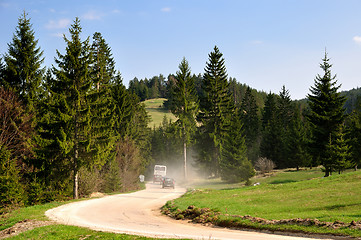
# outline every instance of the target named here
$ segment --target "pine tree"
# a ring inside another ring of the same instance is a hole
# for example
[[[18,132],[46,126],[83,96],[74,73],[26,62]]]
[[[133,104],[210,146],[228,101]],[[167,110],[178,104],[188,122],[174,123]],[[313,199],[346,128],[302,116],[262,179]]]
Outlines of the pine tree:
[[[198,118],[201,123],[198,134],[202,139],[198,147],[199,153],[198,161],[201,166],[209,165],[207,169],[211,175],[219,176],[219,165],[221,157],[222,146],[230,124],[230,117],[234,108],[231,94],[229,92],[229,84],[227,80],[227,76],[225,62],[223,55],[219,50],[217,46],[214,46],[214,51],[209,54],[209,61],[207,62],[203,79],[202,85],[205,95],[204,97],[200,99],[200,111]]]
[[[298,107],[295,107],[294,116],[291,122],[289,138],[288,142],[289,144],[289,150],[290,154],[287,160],[287,167],[296,167],[299,171],[299,167],[308,166],[309,164],[309,156],[307,150],[307,140],[305,124],[302,120],[300,111]]]
[[[291,167],[289,164],[291,158],[293,158],[292,153],[290,150],[291,146],[290,145],[290,141],[293,136],[290,134],[292,122],[294,115],[293,111],[294,107],[288,90],[283,86],[279,95],[280,96],[277,101],[277,115],[278,121],[280,125],[280,145],[281,149],[279,154],[277,164],[279,168],[284,168]]]
[[[63,156],[63,152],[60,150],[59,143],[57,140],[60,134],[60,127],[64,124],[59,120],[57,108],[59,107],[56,100],[61,92],[62,91],[50,69],[47,70],[43,85],[45,94],[40,100],[38,104],[38,117],[36,142],[37,144],[35,150],[37,157],[33,164],[37,171],[34,173],[39,181],[43,182],[45,186],[55,194],[68,195],[67,188],[66,186],[70,183],[69,174],[72,170],[72,164],[67,157]]]
[[[44,70],[41,66],[44,60],[42,57],[43,53],[38,46],[38,42],[35,38],[34,30],[32,30],[32,23],[31,25],[30,20],[24,10],[23,15],[18,20],[18,24],[16,31],[10,44],[8,44],[8,52],[4,56],[5,64],[3,80],[0,84],[6,88],[10,88],[20,95],[20,98],[24,103],[28,111],[34,111],[34,105],[38,98],[38,91]]]
[[[114,115],[114,126],[118,141],[119,140],[123,140],[129,138],[135,143],[140,152],[143,169],[151,162],[150,151],[150,138],[151,130],[148,126],[150,118],[146,110],[144,105],[140,102],[138,97],[136,94],[126,90],[125,86],[122,83],[122,79],[119,72],[116,76],[115,81],[112,87],[112,96],[113,102],[115,106]]]
[[[92,71],[93,81],[91,90],[88,97],[91,99],[92,125],[92,138],[94,141],[93,148],[93,155],[96,156],[98,165],[104,164],[105,160],[114,157],[109,155],[114,151],[115,146],[114,117],[114,111],[115,107],[112,101],[111,88],[116,76],[115,67],[115,63],[111,53],[111,49],[105,41],[101,34],[97,32],[93,36],[93,43],[91,48],[93,60]]]
[[[340,125],[339,129],[338,130],[335,135],[334,134],[335,139],[331,139],[331,136],[330,138],[328,147],[330,164],[332,167],[331,171],[333,170],[338,171],[339,174],[344,170],[350,167],[351,167],[350,156],[350,147],[345,139],[345,135],[343,129],[343,125]]]
[[[247,180],[252,177],[255,173],[253,167],[251,163],[247,157],[247,150],[245,140],[245,136],[243,132],[243,125],[238,112],[233,115],[230,127],[229,133],[226,137],[223,148],[222,153],[222,158],[220,163],[221,175],[222,180],[230,182],[238,182],[242,181]]]
[[[52,89],[53,99],[51,108],[53,111],[51,122],[58,127],[49,131],[56,131],[56,149],[61,153],[60,157],[68,160],[72,166],[73,178],[73,197],[78,199],[78,174],[79,170],[83,165],[88,166],[93,164],[92,159],[89,153],[93,149],[91,135],[91,104],[89,94],[92,84],[90,69],[92,63],[91,48],[89,42],[89,38],[82,42],[80,38],[81,30],[80,22],[77,17],[69,30],[71,39],[64,38],[67,45],[65,55],[63,55],[57,50],[58,57],[56,61],[58,68],[54,67],[53,69],[56,79]]]
[[[196,129],[196,115],[198,111],[198,101],[195,90],[194,84],[194,80],[191,76],[191,72],[188,63],[184,57],[179,66],[179,70],[175,77],[175,84],[172,90],[173,96],[173,101],[172,112],[177,118],[177,124],[180,131],[180,136],[183,141],[184,171],[184,179],[187,179],[187,147],[190,143]]]
[[[351,148],[350,151],[350,157],[352,162],[355,169],[356,170],[361,164],[361,98],[360,96],[357,100],[356,109],[348,116],[347,123],[347,133],[346,135],[349,142]]]
[[[255,100],[250,87],[247,87],[246,91],[241,103],[240,109],[240,113],[241,119],[243,123],[243,129],[245,136],[245,140],[247,148],[248,158],[251,160],[256,161],[259,153],[259,143],[260,121],[258,114],[258,107]]]
[[[276,101],[276,95],[270,92],[267,96],[266,98],[265,105],[262,112],[262,127],[263,129],[272,121],[276,119],[277,108]]]
[[[275,163],[277,167],[281,167],[278,165],[282,164],[280,161],[280,157],[282,150],[281,127],[277,114],[278,109],[277,106],[277,96],[272,93],[268,93],[267,97],[263,111],[262,118],[262,138],[261,142],[260,147],[261,156],[267,158],[271,160]]]
[[[345,97],[341,96],[339,92],[340,85],[337,86],[336,76],[331,76],[331,70],[332,64],[329,63],[329,59],[326,52],[325,56],[322,60],[320,67],[324,72],[323,76],[318,74],[315,79],[314,85],[310,89],[311,94],[308,94],[309,105],[311,111],[307,118],[310,123],[312,131],[312,152],[311,152],[313,159],[316,163],[321,163],[325,169],[325,177],[329,176],[332,170],[333,163],[329,161],[329,157],[326,150],[330,139],[334,139],[336,133],[344,120],[344,111],[343,106],[345,101]]]
[[[113,114],[114,116],[114,129],[117,135],[117,140],[125,137],[130,135],[130,126],[132,117],[134,113],[133,112],[135,107],[133,106],[132,95],[134,93],[130,93],[126,89],[122,82],[122,79],[120,73],[117,74],[114,81],[111,87],[111,93],[112,101],[115,107]]]

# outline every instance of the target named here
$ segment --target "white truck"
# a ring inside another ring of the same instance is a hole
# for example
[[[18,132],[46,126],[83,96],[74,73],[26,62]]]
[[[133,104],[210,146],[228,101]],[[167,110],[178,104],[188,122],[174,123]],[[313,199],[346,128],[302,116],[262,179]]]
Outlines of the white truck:
[[[166,176],[166,171],[167,167],[163,165],[155,165],[154,168],[154,172],[153,183],[158,182],[162,182],[162,178]]]

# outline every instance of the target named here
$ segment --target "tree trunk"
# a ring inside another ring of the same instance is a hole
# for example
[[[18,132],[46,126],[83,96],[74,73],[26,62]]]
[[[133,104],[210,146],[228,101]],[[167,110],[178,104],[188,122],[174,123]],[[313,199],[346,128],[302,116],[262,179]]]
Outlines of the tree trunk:
[[[325,176],[323,177],[329,177],[330,175],[330,169],[327,167],[325,167]]]
[[[185,141],[184,142],[184,180],[187,181],[187,176],[188,178],[187,173],[187,156],[186,151],[187,153],[186,149],[187,151],[187,145]]]
[[[74,151],[74,159],[73,172],[74,170],[73,177],[73,197],[74,199],[78,199],[78,158],[79,152],[78,154],[79,149],[78,134],[78,117],[77,113],[76,113],[74,121],[74,136],[75,140]],[[78,109],[78,104],[76,104],[76,109]]]
[[[74,199],[78,199],[78,168],[77,170],[78,166],[77,167],[78,159],[78,151],[76,148],[75,151],[74,161],[73,178],[73,197]]]
[[[74,199],[78,199],[78,171],[74,169],[74,177],[73,181],[74,179],[73,188],[73,197]]]

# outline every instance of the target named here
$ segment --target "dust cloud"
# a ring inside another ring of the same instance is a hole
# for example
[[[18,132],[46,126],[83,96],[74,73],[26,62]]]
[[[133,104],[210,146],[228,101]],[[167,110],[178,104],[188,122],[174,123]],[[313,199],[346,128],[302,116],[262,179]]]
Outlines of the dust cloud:
[[[196,166],[195,157],[196,155],[190,150],[188,150],[187,155],[187,163],[186,168],[187,176],[185,179],[184,168],[184,158],[179,156],[179,153],[175,156],[169,156],[168,161],[166,162],[158,162],[155,159],[155,164],[151,165],[151,169],[149,169],[149,177],[146,179],[152,180],[153,176],[154,165],[165,165],[167,168],[167,172],[166,176],[172,178],[176,181],[176,185],[180,185],[185,186],[190,184],[195,181],[198,181],[206,178],[200,172]]]

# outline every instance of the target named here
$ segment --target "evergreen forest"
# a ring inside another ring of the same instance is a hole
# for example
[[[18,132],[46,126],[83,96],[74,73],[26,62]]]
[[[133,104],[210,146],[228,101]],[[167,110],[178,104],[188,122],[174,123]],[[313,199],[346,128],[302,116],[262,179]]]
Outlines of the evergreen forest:
[[[361,89],[357,88],[346,92],[340,92],[340,83],[332,71],[332,64],[327,52],[320,54],[320,74],[315,75],[314,83],[306,99],[294,101],[285,85],[276,93],[258,91],[227,75],[226,60],[218,46],[213,47],[205,60],[204,73],[191,73],[191,67],[185,57],[180,61],[177,72],[143,79],[134,78],[125,86],[120,72],[116,69],[111,47],[99,31],[86,38],[81,38],[82,29],[80,20],[76,18],[69,29],[69,37],[64,36],[65,48],[56,50],[54,66],[44,66],[44,57],[29,16],[25,11],[19,18],[7,52],[1,53],[0,66],[0,210],[58,200],[87,196],[94,192],[121,192],[139,189],[139,174],[151,180],[153,165],[158,164],[171,166],[183,182],[189,178],[190,168],[205,178],[218,178],[231,183],[244,181],[247,185],[257,171],[263,171],[268,168],[280,169],[322,166],[326,178],[335,173],[340,174],[347,169],[357,169],[361,160]],[[165,117],[159,127],[149,128],[150,117],[141,101],[155,98],[167,98],[163,107],[178,119],[174,122]]]

